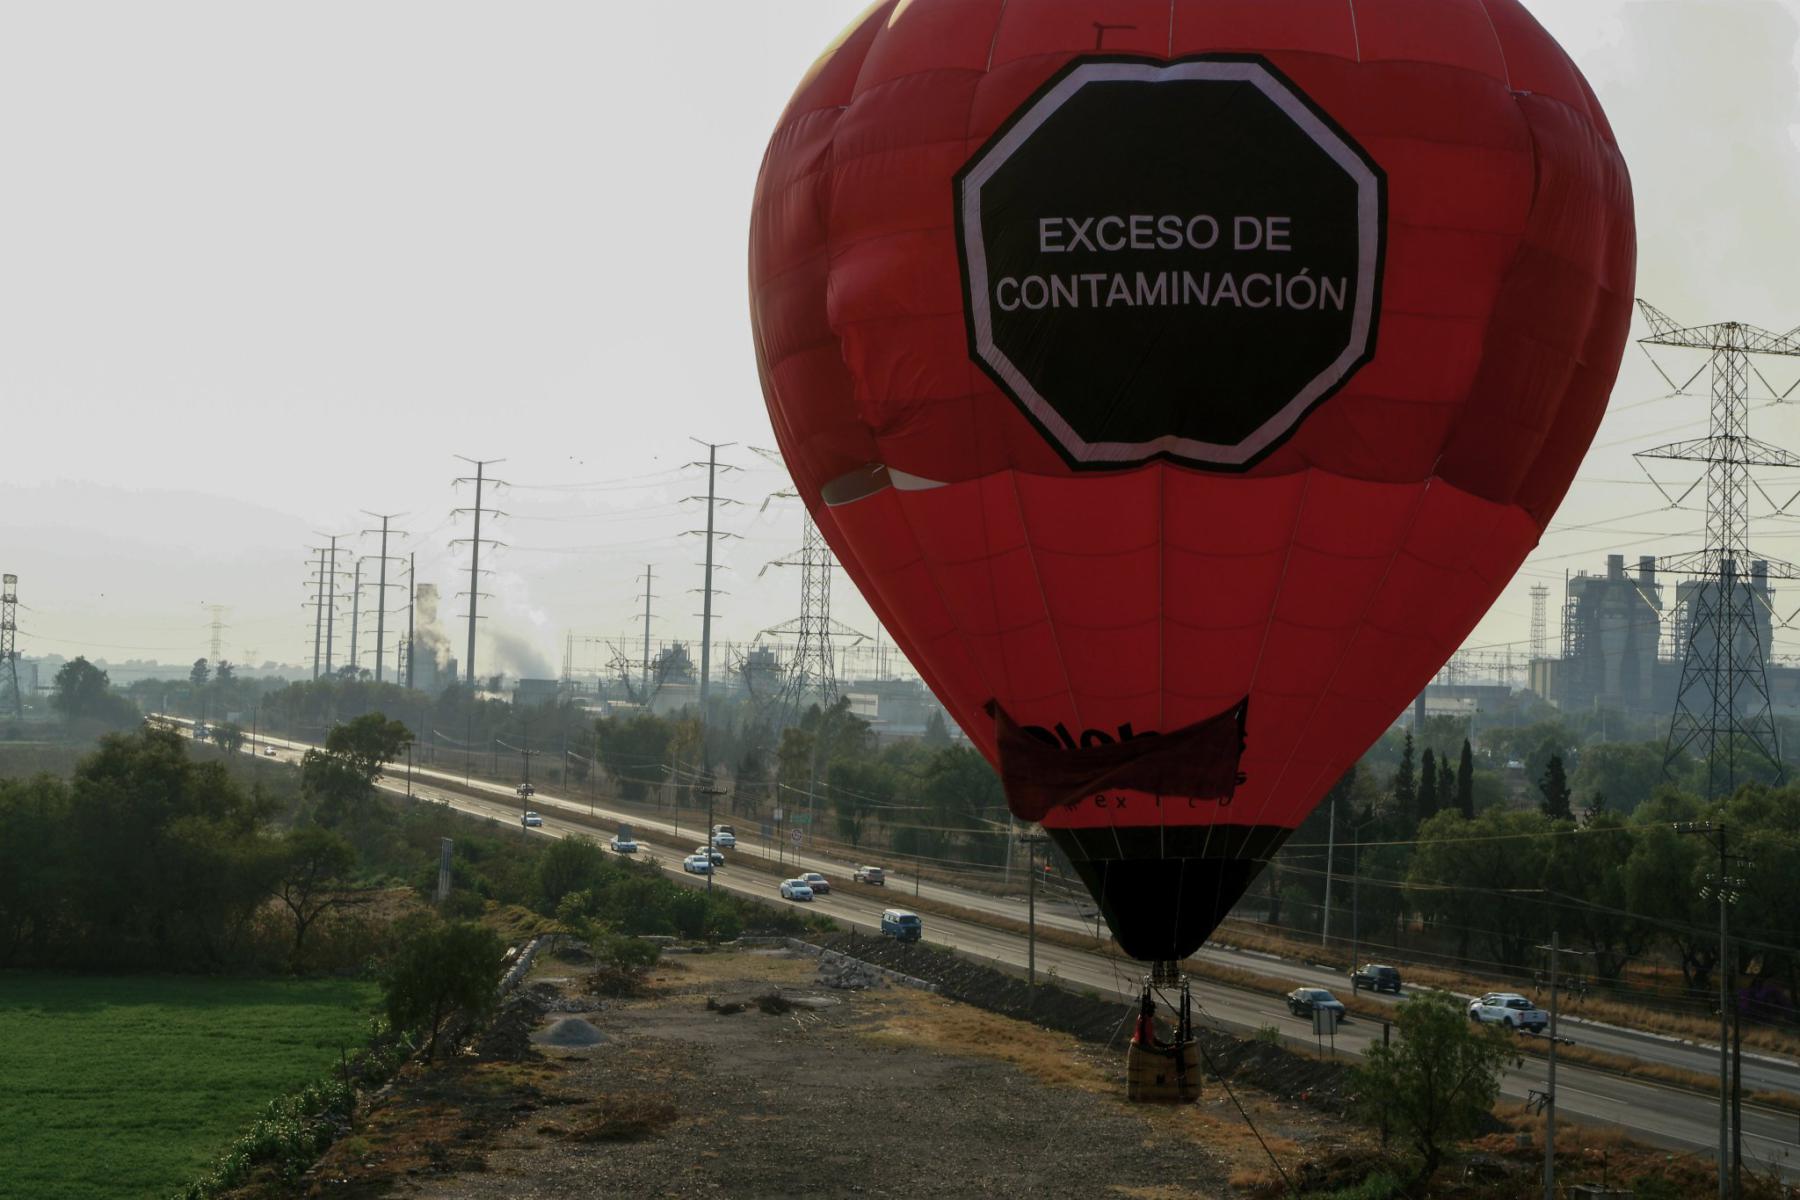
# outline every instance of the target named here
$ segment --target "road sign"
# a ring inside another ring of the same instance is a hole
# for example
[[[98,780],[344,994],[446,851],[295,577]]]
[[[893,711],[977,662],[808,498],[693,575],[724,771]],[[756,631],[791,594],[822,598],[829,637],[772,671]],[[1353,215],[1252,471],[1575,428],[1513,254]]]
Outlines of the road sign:
[[[790,832],[790,841],[795,848],[800,848],[804,842],[804,831],[796,828]]]

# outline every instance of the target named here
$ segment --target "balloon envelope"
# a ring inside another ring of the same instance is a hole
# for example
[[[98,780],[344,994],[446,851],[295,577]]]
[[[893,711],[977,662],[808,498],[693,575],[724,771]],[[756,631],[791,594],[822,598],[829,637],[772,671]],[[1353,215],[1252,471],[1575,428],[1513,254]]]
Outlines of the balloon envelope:
[[[1515,0],[909,0],[875,5],[814,65],[778,122],[756,187],[750,245],[752,311],[762,384],[778,440],[804,499],[849,575],[965,732],[1001,769],[1014,810],[1043,824],[1080,870],[1129,954],[1171,960],[1195,950],[1278,846],[1456,649],[1533,546],[1562,497],[1602,415],[1628,329],[1635,249],[1629,178],[1601,109],[1573,63]]]

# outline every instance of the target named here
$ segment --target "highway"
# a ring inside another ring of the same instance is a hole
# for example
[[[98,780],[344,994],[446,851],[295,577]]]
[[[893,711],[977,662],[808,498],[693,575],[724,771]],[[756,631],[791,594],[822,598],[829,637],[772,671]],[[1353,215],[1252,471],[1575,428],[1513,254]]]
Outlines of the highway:
[[[1583,1067],[1564,1061],[1558,1064],[1558,1115],[1567,1120],[1614,1126],[1646,1141],[1709,1155],[1717,1147],[1718,1111],[1715,1102],[1691,1092]],[[814,901],[816,911],[862,930],[877,931],[882,908],[906,903],[912,888],[886,890],[850,884],[844,864],[787,852],[782,868],[773,871],[775,853],[743,842],[729,856],[730,864],[716,873],[714,885],[776,904],[779,881],[801,870],[819,870],[834,882],[833,892]],[[533,835],[605,837],[605,832],[573,817],[631,826],[641,840],[648,838],[669,849],[655,856],[662,869],[687,882],[703,886],[704,879],[681,871],[680,854],[705,839],[698,829],[678,836],[671,824],[597,803],[561,798],[538,791],[529,803],[546,821]],[[1292,1017],[1276,998],[1195,978],[1193,996],[1210,1022],[1240,1035],[1273,1023],[1297,1046],[1313,1047],[1309,1021]],[[1120,999],[1122,1017],[1141,985],[1142,966],[1129,960],[1040,941],[1035,952],[1039,971]],[[1716,1050],[1590,1022],[1565,1022],[1563,1034],[1596,1049],[1706,1073],[1717,1071]],[[519,821],[520,803],[514,791],[502,785],[414,767],[412,795],[513,825]],[[1743,1105],[1745,1165],[1774,1166],[1787,1178],[1800,1178],[1800,1117],[1747,1104]],[[1026,964],[1025,935],[926,913],[927,940],[1016,971]],[[1305,984],[1342,988],[1340,974],[1267,956],[1208,947],[1204,958]],[[1024,902],[923,881],[920,896],[1017,921],[1025,920]],[[1800,1067],[1777,1057],[1744,1055],[1745,1089],[1800,1091]],[[1544,1062],[1527,1058],[1523,1069],[1507,1069],[1501,1094],[1521,1102],[1543,1086]],[[1382,1034],[1379,1024],[1350,1019],[1337,1032],[1335,1053],[1353,1058]],[[1092,934],[1092,925],[1069,912],[1040,907],[1038,918],[1045,926]],[[263,739],[278,750],[277,760],[296,761],[307,745],[282,739]],[[382,780],[383,789],[404,795],[409,787],[403,770]]]

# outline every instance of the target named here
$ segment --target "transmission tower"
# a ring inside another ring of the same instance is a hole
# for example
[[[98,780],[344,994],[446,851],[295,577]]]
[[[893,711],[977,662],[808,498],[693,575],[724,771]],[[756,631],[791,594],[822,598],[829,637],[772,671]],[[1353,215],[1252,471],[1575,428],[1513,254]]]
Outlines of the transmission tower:
[[[481,523],[484,512],[497,517],[506,515],[496,509],[484,509],[482,501],[484,486],[490,484],[499,487],[507,486],[504,481],[485,477],[485,467],[505,460],[477,460],[458,455],[459,459],[477,466],[473,477],[459,477],[454,481],[457,486],[472,482],[475,487],[474,504],[470,507],[454,509],[452,514],[473,513],[473,532],[470,538],[453,540],[451,545],[468,544],[471,548],[470,582],[467,594],[469,600],[467,650],[463,677],[473,691],[475,678],[475,649],[479,599],[488,594],[480,591],[479,578],[482,572],[479,566],[480,552],[483,545],[498,547],[504,544],[492,539],[482,539]]]
[[[208,606],[211,613],[210,634],[210,660],[215,667],[223,656],[223,632],[227,627],[224,623],[224,616],[227,610],[227,606],[215,604]]]
[[[1665,752],[1665,770],[1686,750],[1706,757],[1708,797],[1736,788],[1738,754],[1765,760],[1781,780],[1783,773],[1767,678],[1768,579],[1800,579],[1800,570],[1788,563],[1752,557],[1749,538],[1752,468],[1800,468],[1800,457],[1751,437],[1748,428],[1750,382],[1753,375],[1769,386],[1750,360],[1754,354],[1800,358],[1800,328],[1781,335],[1736,321],[1684,328],[1641,299],[1637,304],[1652,331],[1639,344],[1707,351],[1708,359],[1687,383],[1711,368],[1709,434],[1639,452],[1637,458],[1705,463],[1707,515],[1704,547],[1658,560],[1659,570],[1692,576],[1696,582],[1689,590],[1682,672]],[[1663,374],[1678,393],[1685,389]]]
[[[706,524],[704,530],[685,531],[705,538],[703,587],[699,590],[703,596],[702,624],[699,691],[701,718],[704,722],[709,691],[711,659],[711,626],[714,594],[723,594],[713,587],[715,541],[721,538],[733,538],[739,535],[718,530],[715,518],[716,508],[721,504],[736,504],[735,500],[718,497],[716,484],[718,472],[739,469],[732,465],[718,463],[718,451],[735,443],[714,444],[695,438],[689,438],[708,449],[709,455],[706,461],[689,463],[689,467],[707,467],[707,495],[686,497],[687,501],[706,501]]]
[[[0,577],[0,673],[0,685],[4,686],[11,699],[11,706],[15,720],[23,720],[22,696],[18,679],[17,665],[19,654],[16,648],[17,613],[17,576],[9,573]]]
[[[654,574],[654,564],[646,564],[646,570],[642,578],[644,585],[644,606],[642,640],[641,686],[645,699],[643,703],[648,707],[650,695],[651,657],[651,637],[653,617],[652,609]]]
[[[1547,601],[1549,590],[1546,585],[1535,584],[1530,587],[1531,605],[1530,650],[1533,661],[1547,659]]]
[[[837,699],[838,685],[833,638],[843,638],[853,646],[865,640],[865,635],[831,619],[831,575],[836,566],[834,556],[809,512],[803,510],[802,546],[798,557],[780,559],[765,565],[801,568],[801,609],[799,617],[763,631],[763,635],[796,639],[797,649],[789,668],[789,694],[795,714],[805,709],[810,701],[828,709]],[[752,447],[755,452],[776,465],[786,466],[779,452]],[[797,497],[794,490],[774,493],[769,499]]]
[[[363,531],[365,536],[379,533],[381,540],[377,589],[378,603],[375,611],[377,623],[375,658],[376,664],[375,677],[377,683],[382,682],[384,672],[386,592],[391,585],[387,582],[387,570],[389,561],[401,561],[396,557],[390,557],[387,552],[390,532],[399,537],[406,537],[407,533],[390,530],[390,522],[406,514],[380,514],[364,510],[364,514],[381,521],[380,529],[367,529]]]

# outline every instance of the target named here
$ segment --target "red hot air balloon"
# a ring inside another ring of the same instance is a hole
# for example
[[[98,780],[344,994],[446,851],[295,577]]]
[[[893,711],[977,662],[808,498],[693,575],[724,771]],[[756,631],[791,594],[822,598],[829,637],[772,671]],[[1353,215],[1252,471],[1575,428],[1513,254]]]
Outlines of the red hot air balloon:
[[[1627,332],[1636,253],[1629,177],[1599,104],[1572,62],[1516,0],[892,0],[872,6],[812,68],[777,124],[756,189],[750,244],[752,315],[762,383],[778,441],[812,515],[872,607],[970,737],[1000,769],[1015,813],[1041,822],[1085,877],[1127,953],[1162,963],[1196,950],[1272,853],[1462,641],[1542,534],[1599,423]]]

